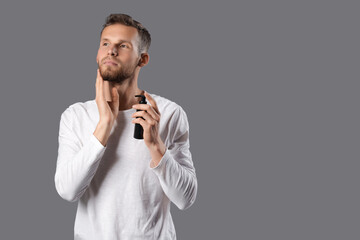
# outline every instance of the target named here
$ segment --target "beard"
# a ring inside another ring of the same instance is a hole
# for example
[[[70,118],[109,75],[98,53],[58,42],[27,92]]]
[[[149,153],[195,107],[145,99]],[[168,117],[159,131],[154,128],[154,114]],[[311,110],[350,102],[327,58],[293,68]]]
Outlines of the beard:
[[[119,83],[119,84],[123,83],[126,79],[131,79],[133,78],[135,74],[136,64],[132,65],[132,64],[125,65],[127,64],[121,64],[117,61],[115,62],[119,65],[115,66],[103,65],[102,68],[99,64],[98,66],[100,71],[100,75],[102,76],[103,80],[115,83]],[[104,59],[102,62],[103,62],[110,59]]]

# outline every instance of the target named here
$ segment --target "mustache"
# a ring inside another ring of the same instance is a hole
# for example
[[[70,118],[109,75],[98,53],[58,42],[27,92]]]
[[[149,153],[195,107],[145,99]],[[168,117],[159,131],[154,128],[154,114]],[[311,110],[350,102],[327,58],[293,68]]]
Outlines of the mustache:
[[[106,61],[111,61],[116,63],[120,65],[120,61],[119,63],[116,59],[109,57],[104,58],[101,62],[102,63],[104,63]]]

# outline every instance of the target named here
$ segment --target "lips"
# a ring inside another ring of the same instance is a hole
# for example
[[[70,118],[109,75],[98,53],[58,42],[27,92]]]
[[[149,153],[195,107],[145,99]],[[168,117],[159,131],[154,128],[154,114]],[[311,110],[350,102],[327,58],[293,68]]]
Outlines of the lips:
[[[115,62],[111,61],[107,60],[109,61],[106,61],[102,64],[107,65],[117,66],[118,64]]]
[[[116,62],[118,61],[116,61],[111,58],[106,58],[102,61],[104,66],[105,65],[115,66],[120,65]]]

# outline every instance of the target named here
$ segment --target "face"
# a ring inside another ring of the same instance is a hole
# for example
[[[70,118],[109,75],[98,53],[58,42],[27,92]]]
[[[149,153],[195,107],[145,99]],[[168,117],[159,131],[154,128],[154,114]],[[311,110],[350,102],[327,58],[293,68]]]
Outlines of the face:
[[[100,44],[97,56],[97,60],[101,76],[105,80],[118,83],[124,82],[124,80],[133,78],[140,59],[138,52],[139,35],[136,28],[127,26],[120,24],[115,24],[106,27],[101,34]]]

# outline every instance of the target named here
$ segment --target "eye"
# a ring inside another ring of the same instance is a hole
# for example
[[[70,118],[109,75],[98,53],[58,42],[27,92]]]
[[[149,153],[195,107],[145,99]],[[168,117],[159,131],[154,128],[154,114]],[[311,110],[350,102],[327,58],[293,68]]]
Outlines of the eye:
[[[123,44],[121,44],[120,47],[123,48],[127,48],[127,45]]]
[[[108,46],[109,43],[105,42],[104,41],[103,46]]]

